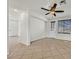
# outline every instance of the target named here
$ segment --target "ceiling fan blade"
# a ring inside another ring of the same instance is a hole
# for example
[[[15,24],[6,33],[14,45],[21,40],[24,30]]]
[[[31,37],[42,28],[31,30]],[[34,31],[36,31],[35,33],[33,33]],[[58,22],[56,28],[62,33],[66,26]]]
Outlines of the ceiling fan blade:
[[[40,8],[47,11],[51,11],[45,8]]]
[[[57,12],[65,12],[62,10],[57,10],[59,11],[54,11]]]
[[[51,7],[50,11],[55,10],[57,6],[57,5],[58,4],[54,3],[53,7]]]
[[[53,15],[56,16],[55,12]]]
[[[51,13],[49,13],[44,14],[47,15]]]
[[[59,3],[64,3],[66,1],[64,0]]]

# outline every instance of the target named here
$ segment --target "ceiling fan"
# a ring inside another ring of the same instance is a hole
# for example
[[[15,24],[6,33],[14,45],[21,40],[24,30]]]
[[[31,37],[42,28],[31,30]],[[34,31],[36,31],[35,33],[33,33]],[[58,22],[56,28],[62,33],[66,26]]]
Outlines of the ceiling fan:
[[[50,10],[45,8],[40,8],[44,10],[49,11],[49,12],[44,15],[47,15],[51,13],[52,13],[55,17],[57,12],[58,13],[65,12],[62,10],[55,10],[57,6],[56,2],[55,4],[54,2],[53,8],[52,6]]]

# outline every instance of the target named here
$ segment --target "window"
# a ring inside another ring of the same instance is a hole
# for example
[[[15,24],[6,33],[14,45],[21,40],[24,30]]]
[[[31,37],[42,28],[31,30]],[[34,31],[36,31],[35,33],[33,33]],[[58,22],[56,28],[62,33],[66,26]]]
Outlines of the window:
[[[71,33],[71,19],[67,19],[69,20],[59,20],[58,23],[58,33],[69,34]]]
[[[55,22],[56,21],[52,21],[51,24],[51,31],[53,31],[54,30]]]

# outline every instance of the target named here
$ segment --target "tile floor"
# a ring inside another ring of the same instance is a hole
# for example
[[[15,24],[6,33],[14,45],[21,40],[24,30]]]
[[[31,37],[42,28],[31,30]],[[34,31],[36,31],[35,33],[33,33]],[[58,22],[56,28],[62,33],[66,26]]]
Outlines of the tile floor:
[[[69,41],[63,40],[51,39],[45,38],[47,39],[43,39],[32,42],[30,46],[27,46],[23,44],[19,43],[17,44],[11,49],[10,54],[9,54],[7,59],[71,59],[71,42]]]

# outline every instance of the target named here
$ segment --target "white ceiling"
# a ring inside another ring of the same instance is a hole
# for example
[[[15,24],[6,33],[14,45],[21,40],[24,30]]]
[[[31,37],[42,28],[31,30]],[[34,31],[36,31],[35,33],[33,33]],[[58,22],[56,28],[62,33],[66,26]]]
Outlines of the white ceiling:
[[[40,7],[45,7],[49,5],[48,3],[49,3],[48,1],[49,1],[51,2],[50,3],[53,3],[55,2],[58,3],[62,0],[13,0],[8,0],[9,4],[9,8],[18,9],[22,10],[26,10],[27,8],[32,12],[40,14],[48,18],[52,17],[52,15],[45,16],[44,14],[48,12],[45,11],[40,9],[42,8]],[[68,16],[72,15],[71,14],[71,1],[70,0],[66,0],[67,4],[66,2],[66,5],[60,7],[58,4],[57,10],[58,9],[66,11],[63,13],[58,13],[56,17],[53,18],[55,18],[59,17],[57,18],[62,17],[63,17],[67,15]],[[53,1],[54,2],[52,2],[50,1]]]

